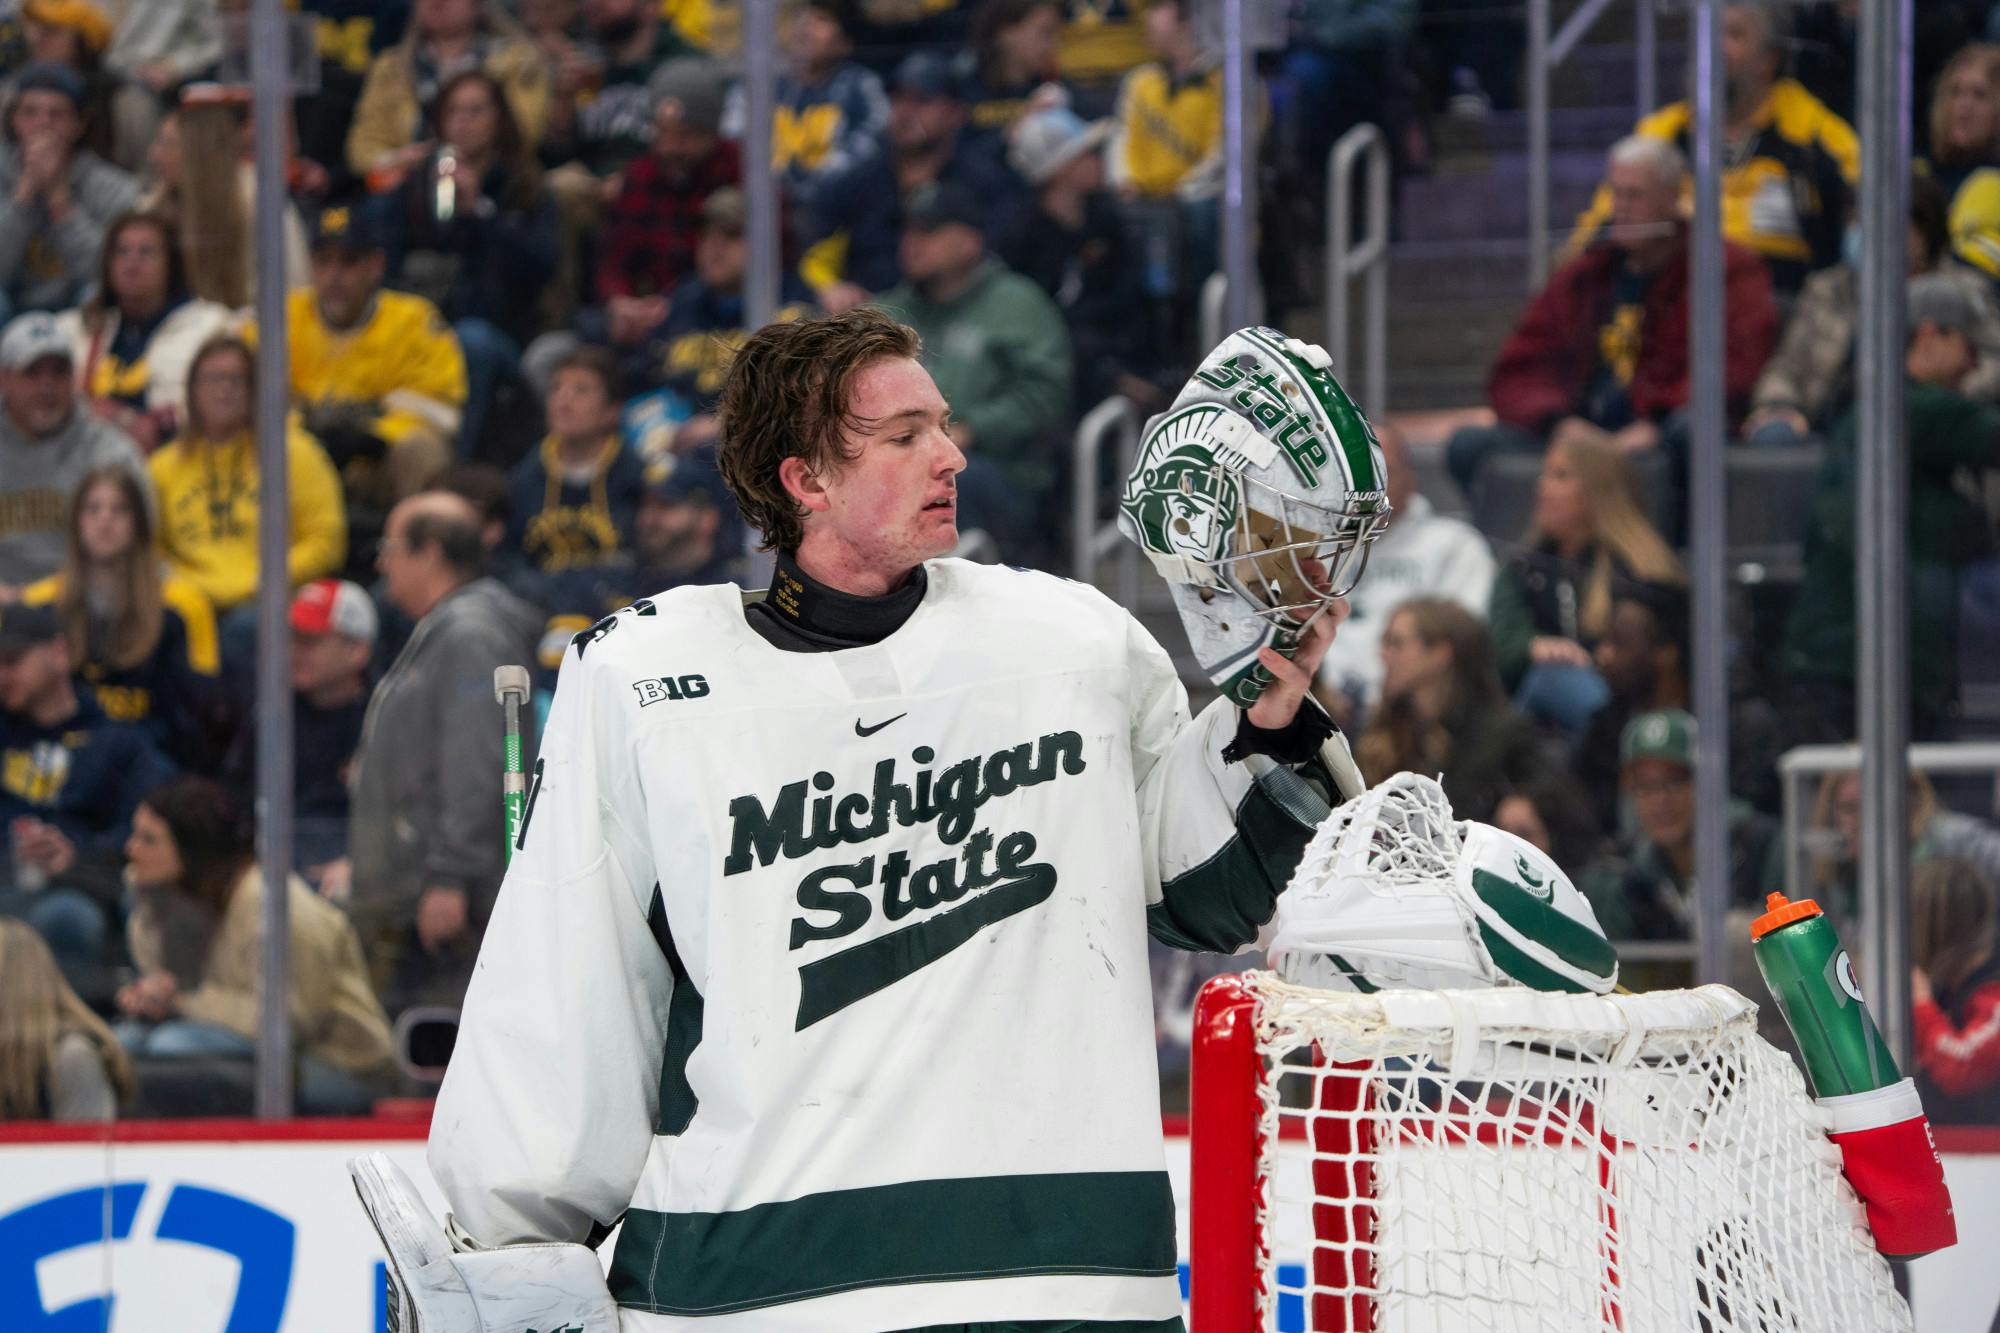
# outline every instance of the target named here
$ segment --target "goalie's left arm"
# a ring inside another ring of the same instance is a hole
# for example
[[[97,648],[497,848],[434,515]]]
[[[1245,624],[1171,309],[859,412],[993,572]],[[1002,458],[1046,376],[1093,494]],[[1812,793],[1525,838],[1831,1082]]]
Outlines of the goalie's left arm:
[[[1243,710],[1219,698],[1190,721],[1185,692],[1166,653],[1127,616],[1128,660],[1132,683],[1131,740],[1147,886],[1149,931],[1162,942],[1181,949],[1233,952],[1255,944],[1327,805],[1359,792],[1359,779],[1342,740],[1317,704],[1305,697],[1298,706],[1311,712],[1296,726],[1264,729],[1246,725]],[[1316,791],[1297,781],[1277,781],[1279,738],[1311,734],[1326,738],[1295,765]]]

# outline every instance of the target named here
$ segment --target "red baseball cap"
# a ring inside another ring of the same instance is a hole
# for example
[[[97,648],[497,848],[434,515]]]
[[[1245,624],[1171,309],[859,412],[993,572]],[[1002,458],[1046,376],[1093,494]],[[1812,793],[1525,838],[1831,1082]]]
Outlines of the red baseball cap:
[[[295,630],[310,635],[336,633],[359,643],[372,644],[376,638],[379,622],[373,602],[362,588],[352,582],[324,577],[304,585],[296,595],[290,609],[290,623]]]

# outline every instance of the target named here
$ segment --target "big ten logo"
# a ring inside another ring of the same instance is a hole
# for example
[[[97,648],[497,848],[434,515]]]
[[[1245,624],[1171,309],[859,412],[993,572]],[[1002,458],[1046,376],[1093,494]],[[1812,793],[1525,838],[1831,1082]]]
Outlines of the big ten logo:
[[[295,1229],[291,1221],[241,1197],[190,1184],[156,1186],[140,1180],[55,1194],[0,1217],[0,1328],[12,1333],[134,1333],[153,1329],[220,1330],[224,1333],[278,1333],[285,1311],[294,1267]]]
[[[633,682],[632,687],[638,695],[640,708],[644,708],[663,701],[679,701],[704,697],[710,693],[710,685],[702,674],[686,674],[676,677],[665,676]]]

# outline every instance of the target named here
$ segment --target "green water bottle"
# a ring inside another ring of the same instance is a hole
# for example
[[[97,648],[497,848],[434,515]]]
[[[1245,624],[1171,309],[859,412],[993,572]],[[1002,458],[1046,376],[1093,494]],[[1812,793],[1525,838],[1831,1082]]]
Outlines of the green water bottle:
[[[1761,973],[1799,1045],[1815,1097],[1828,1098],[1870,1091],[1899,1082],[1902,1075],[1867,1010],[1850,956],[1814,900],[1791,901],[1775,891],[1767,897],[1766,912],[1751,924],[1753,953]]]

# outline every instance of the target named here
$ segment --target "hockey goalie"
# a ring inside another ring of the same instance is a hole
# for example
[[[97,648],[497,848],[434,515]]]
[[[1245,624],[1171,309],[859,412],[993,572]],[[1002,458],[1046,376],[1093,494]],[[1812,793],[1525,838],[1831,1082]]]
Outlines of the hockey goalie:
[[[514,855],[490,922],[433,1122],[428,1161],[451,1213],[441,1226],[384,1161],[357,1162],[355,1183],[388,1248],[395,1327],[427,1333],[995,1329],[1181,1331],[1174,1225],[1159,1110],[1147,942],[1226,952],[1255,947],[1323,815],[1361,793],[1347,747],[1307,689],[1389,513],[1380,447],[1317,348],[1260,327],[1230,335],[1149,431],[1120,519],[1172,584],[1196,652],[1223,695],[1192,716],[1173,661],[1132,617],[1091,588],[1044,574],[946,559],[995,478],[963,453],[912,332],[872,309],[761,329],[736,355],[722,396],[723,473],[777,560],[769,592],[686,586],[633,605],[578,636],[564,660]],[[607,1280],[596,1247],[616,1227]]]

